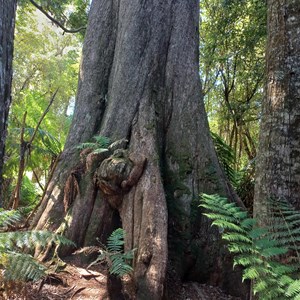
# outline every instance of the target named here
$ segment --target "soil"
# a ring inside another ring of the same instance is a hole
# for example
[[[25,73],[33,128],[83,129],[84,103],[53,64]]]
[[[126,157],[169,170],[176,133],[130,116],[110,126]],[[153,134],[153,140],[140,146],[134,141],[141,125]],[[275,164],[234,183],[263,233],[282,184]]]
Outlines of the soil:
[[[74,260],[72,261],[68,260],[63,270],[59,272],[50,274],[45,278],[34,283],[18,284],[14,284],[5,292],[0,293],[0,299],[7,300],[62,300],[66,299],[89,300],[122,300],[118,298],[109,298],[107,290],[107,269],[101,265],[97,265],[88,270],[86,265]],[[166,295],[166,299],[179,300],[242,300],[242,299],[224,294],[219,288],[193,282],[180,283],[175,280],[173,281],[168,280],[168,286],[174,293]]]

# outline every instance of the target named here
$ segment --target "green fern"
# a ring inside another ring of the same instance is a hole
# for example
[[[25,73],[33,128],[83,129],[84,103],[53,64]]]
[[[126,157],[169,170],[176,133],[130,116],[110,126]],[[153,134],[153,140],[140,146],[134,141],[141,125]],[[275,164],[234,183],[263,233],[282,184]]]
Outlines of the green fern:
[[[9,210],[5,210],[1,208],[0,209],[0,230],[8,226],[10,226],[19,221],[23,218],[22,217],[20,213],[16,211],[12,210],[8,211]]]
[[[296,280],[290,284],[287,290],[286,294],[287,296],[291,296],[294,297],[294,300],[300,300],[300,279],[298,280]]]
[[[217,155],[220,162],[227,177],[231,183],[235,186],[237,185],[237,173],[234,168],[234,166],[236,163],[236,156],[232,148],[226,144],[224,140],[218,135],[216,133],[210,132],[212,137]]]
[[[63,244],[70,244],[71,242],[64,237],[47,231],[13,231],[11,232],[4,232],[0,233],[0,250],[2,249],[6,251],[11,250],[21,249],[25,247],[28,248],[32,248],[38,246],[44,247],[50,243]]]
[[[107,241],[107,246],[105,250],[101,249],[98,257],[95,261],[91,263],[89,267],[99,262],[104,261],[108,263],[110,275],[111,274],[121,277],[133,271],[133,269],[127,262],[132,260],[134,256],[135,249],[128,251],[124,253],[123,251],[124,243],[125,232],[122,228],[118,228],[110,235]]]
[[[49,132],[40,128],[39,127],[37,136],[35,140],[36,140],[32,148],[33,149],[38,152],[50,155],[58,155],[62,150],[62,145],[58,139],[56,138]],[[24,133],[29,140],[32,136],[35,130],[35,128],[31,127],[26,127],[25,129],[24,127]],[[12,128],[11,131],[19,135],[21,132],[21,128]],[[20,146],[16,143],[12,145],[16,148]]]
[[[300,231],[298,219],[299,213],[294,210],[290,204],[282,200],[274,200],[270,201],[270,211],[272,211],[272,225],[265,228],[258,227],[255,219],[249,218],[247,213],[233,203],[229,203],[227,199],[216,195],[202,195],[202,202],[200,206],[208,211],[203,214],[213,220],[212,224],[218,226],[222,232],[222,238],[228,242],[228,247],[229,251],[235,254],[234,261],[234,265],[240,265],[244,267],[243,280],[248,279],[253,280],[253,291],[259,295],[259,299],[267,300],[284,299],[299,299],[300,295],[300,287],[298,290],[296,282],[293,278],[299,274],[300,268],[299,249]],[[290,252],[292,251],[296,253],[297,257],[291,257]],[[283,260],[289,258],[289,262]]]
[[[283,199],[270,199],[269,202],[270,210],[272,213],[271,238],[278,240],[281,245],[287,248],[292,250],[296,253],[299,264],[300,262],[300,254],[299,256],[300,248],[300,216],[300,212],[296,211],[292,206],[292,205]]]
[[[0,210],[0,265],[3,270],[1,277],[6,281],[15,280],[37,280],[45,274],[46,268],[34,258],[31,255],[23,253],[25,249],[32,249],[37,246],[44,247],[50,243],[61,244],[74,244],[64,237],[47,231],[8,231],[7,227],[15,224],[21,220],[21,214],[17,211],[10,211]]]
[[[33,281],[40,279],[44,275],[46,271],[46,267],[36,261],[32,256],[28,254],[12,252],[8,251],[4,252],[0,251],[0,262],[5,266],[4,273],[4,279],[8,281],[25,280],[35,280]]]
[[[92,149],[94,153],[99,153],[99,151],[101,152],[106,151],[108,147],[111,143],[111,141],[108,137],[102,136],[94,136],[93,139],[96,142],[90,142],[82,143],[75,147],[77,149],[82,150],[88,148]]]
[[[108,251],[113,252],[120,252],[123,250],[124,242],[124,238],[125,234],[123,229],[121,228],[119,228],[112,232],[107,241],[107,247]]]
[[[93,138],[97,144],[99,146],[103,148],[108,148],[108,147],[111,143],[111,142],[110,138],[103,136],[96,136],[98,135],[94,136]]]

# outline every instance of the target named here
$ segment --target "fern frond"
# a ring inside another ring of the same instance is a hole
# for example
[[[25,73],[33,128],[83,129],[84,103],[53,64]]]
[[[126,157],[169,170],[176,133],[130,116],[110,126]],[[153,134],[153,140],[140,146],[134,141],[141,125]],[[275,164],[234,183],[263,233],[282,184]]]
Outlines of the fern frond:
[[[251,266],[245,270],[243,274],[243,280],[247,279],[254,280],[259,278],[263,270],[264,275],[268,275],[265,273],[267,273],[264,267],[262,267],[258,268],[257,266],[253,267]]]
[[[249,243],[249,245],[252,245],[252,239],[248,237],[244,235],[246,234],[234,233],[224,233],[222,236],[223,239],[228,241],[231,242],[240,242]]]
[[[44,247],[48,244],[52,242],[57,244],[74,245],[74,243],[62,236],[51,232],[45,231],[31,231],[21,232],[15,231],[17,232],[6,232],[0,233],[0,245],[5,245],[6,250],[12,250],[17,248],[21,248],[25,247],[30,248],[38,246]]]
[[[245,219],[241,221],[240,226],[245,230],[249,230],[254,228],[254,227],[257,223],[258,222],[254,219],[250,218],[245,218]]]
[[[251,252],[237,255],[234,259],[234,266],[239,265],[246,267],[255,265],[259,265],[263,264],[263,260],[259,257],[255,255],[253,255],[252,250]]]
[[[266,258],[280,255],[285,254],[286,254],[288,250],[284,248],[280,247],[268,247],[270,248],[266,248],[262,249],[261,255],[265,257]]]
[[[0,209],[0,228],[6,227],[14,224],[22,219],[22,218],[21,214],[17,211],[13,210],[5,210],[1,208]]]
[[[253,253],[254,250],[253,249],[249,243],[243,243],[239,242],[241,243],[232,243],[228,245],[228,248],[230,252],[239,254],[240,253],[244,254],[245,253]]]
[[[88,148],[90,148],[94,150],[94,152],[97,153],[102,153],[100,152],[95,152],[96,151],[105,151],[111,143],[110,139],[108,137],[102,136],[95,136],[92,138],[96,141],[94,142],[88,142],[82,143],[74,147],[77,149],[82,150]]]
[[[97,144],[99,148],[108,148],[108,147],[111,143],[111,142],[110,138],[103,136],[101,136],[97,135],[99,136],[94,136],[93,138]]]
[[[89,142],[85,142],[87,143],[82,143],[74,147],[77,149],[82,150],[87,148],[96,149],[97,149],[98,145],[95,143]]]
[[[118,228],[110,235],[107,241],[107,245],[108,251],[113,252],[118,252],[122,251],[124,243],[124,236],[125,234],[123,229],[122,228]]]
[[[22,254],[16,252],[8,251],[0,254],[0,262],[5,266],[4,273],[4,279],[8,281],[13,280],[37,280],[41,278],[45,273],[46,267],[37,262],[31,255],[26,254],[22,253]]]
[[[252,229],[248,231],[248,233],[251,239],[255,240],[261,238],[267,234],[268,233],[268,229],[266,228],[257,227],[253,227]]]
[[[213,220],[220,220],[221,217],[224,221],[231,222],[236,222],[236,219],[230,215],[225,215],[219,212],[217,213],[204,213],[204,215],[205,215],[209,218]]]
[[[89,265],[89,267],[101,261],[107,261],[109,266],[109,270],[110,274],[113,274],[118,276],[122,276],[129,273],[133,270],[131,266],[127,263],[133,259],[135,249],[123,253],[124,239],[125,231],[121,228],[117,228],[109,237],[107,243],[107,250],[101,250],[99,255],[96,260]]]
[[[281,277],[286,275],[291,274],[297,271],[298,270],[298,266],[297,265],[293,265],[283,264],[281,262],[275,261],[270,261],[269,264],[274,273],[275,274]]]
[[[233,203],[229,203],[227,199],[218,195],[212,195],[202,194],[201,197],[203,201],[200,205],[200,207],[202,207],[215,213],[219,213],[223,215],[233,218],[239,223],[246,218],[247,218],[247,212],[243,211]]]
[[[237,207],[233,203],[229,203],[226,198],[223,198],[217,195],[202,195],[202,201],[201,206],[208,211],[204,214],[213,220],[213,224],[223,229],[222,238],[228,241],[228,247],[229,251],[235,254],[234,261],[234,266],[239,265],[245,267],[243,275],[243,280],[247,279],[254,280],[253,291],[259,294],[259,298],[265,300],[269,299],[273,300],[290,299],[300,299],[299,279],[294,285],[295,280],[292,279],[295,274],[299,274],[300,266],[300,229],[299,212],[295,211],[291,205],[283,200],[271,201],[270,208],[271,213],[270,222],[273,225],[264,228],[258,227],[256,220],[248,217],[247,213],[243,212]],[[288,294],[287,289],[289,286],[291,291],[295,290],[297,294]]]
[[[110,269],[110,273],[116,275],[120,276],[124,276],[126,274],[130,273],[133,269],[130,265],[126,264],[125,259],[123,254],[115,254],[117,255],[112,255],[111,258],[112,264]]]
[[[293,296],[295,300],[299,298],[300,296],[300,280],[296,280],[291,283],[290,284],[286,292],[286,295],[289,296]]]
[[[133,249],[128,251],[124,253],[123,252],[123,256],[126,261],[129,261],[133,259],[134,257],[134,253],[136,250],[137,249]]]
[[[229,222],[225,220],[218,219],[214,221],[213,220],[212,225],[215,225],[223,229],[231,230],[233,231],[240,232],[244,232],[244,231],[240,226],[235,224],[231,222]],[[209,214],[205,214],[203,215],[209,216]]]
[[[231,183],[235,186],[236,186],[237,182],[237,173],[234,169],[234,166],[236,162],[236,156],[232,148],[226,144],[222,138],[218,135],[212,132],[211,131],[211,136],[213,140],[216,152],[219,160],[227,177]]]

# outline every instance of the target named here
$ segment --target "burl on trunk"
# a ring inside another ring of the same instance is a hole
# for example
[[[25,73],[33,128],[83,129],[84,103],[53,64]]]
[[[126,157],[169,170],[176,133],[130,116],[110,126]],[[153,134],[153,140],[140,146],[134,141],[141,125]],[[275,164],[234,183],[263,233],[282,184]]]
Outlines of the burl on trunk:
[[[232,196],[220,167],[210,138],[209,129],[202,99],[198,70],[198,1],[174,0],[153,0],[149,1],[131,0],[94,0],[91,7],[88,26],[84,43],[77,98],[73,120],[65,148],[51,183],[33,222],[33,226],[38,229],[45,228],[62,231],[80,247],[95,244],[98,237],[103,243],[114,228],[122,226],[126,233],[126,249],[137,248],[133,265],[137,299],[161,299],[163,295],[168,261],[175,268],[180,276],[205,281],[214,280],[216,284],[224,286],[230,281],[231,268],[222,268],[224,249],[216,231],[212,229],[208,220],[200,214],[197,204],[200,193],[219,193]],[[98,156],[89,154],[80,158],[80,152],[74,148],[79,144],[89,140],[95,135],[105,136],[116,142],[127,140],[127,144],[122,142]],[[67,254],[75,249],[63,248],[60,253]]]

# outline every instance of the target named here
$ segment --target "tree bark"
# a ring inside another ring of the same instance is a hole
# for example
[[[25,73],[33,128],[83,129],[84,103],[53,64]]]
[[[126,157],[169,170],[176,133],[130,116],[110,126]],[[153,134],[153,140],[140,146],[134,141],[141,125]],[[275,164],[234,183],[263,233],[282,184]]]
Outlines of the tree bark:
[[[64,151],[55,173],[33,222],[32,226],[38,229],[46,228],[63,232],[66,236],[74,240],[78,247],[95,244],[98,237],[104,243],[114,228],[121,226],[126,230],[126,249],[137,248],[133,265],[137,299],[163,299],[168,261],[182,277],[214,283],[230,289],[231,268],[225,260],[224,247],[221,243],[218,233],[201,214],[197,206],[200,193],[219,193],[234,198],[219,166],[210,136],[208,124],[200,91],[198,52],[198,14],[198,1],[170,0],[140,1],[136,0],[112,1],[93,0],[84,45],[74,117]],[[116,156],[117,151],[104,160],[90,154],[85,158],[73,147],[90,139],[96,134],[109,137],[114,141],[128,139],[128,146],[122,153],[122,158]],[[127,179],[115,174],[120,165],[133,166]],[[118,181],[102,183],[107,179],[102,174],[112,172]],[[75,249],[64,246],[59,253],[66,255]],[[236,290],[240,289],[235,278],[234,283]]]
[[[256,164],[256,184],[255,189],[254,212],[261,220],[267,220],[268,209],[267,200],[271,198],[284,199],[293,204],[295,208],[300,209],[300,89],[300,17],[299,2],[296,0],[268,0],[268,23],[267,68],[266,96],[263,103],[263,108],[261,125],[259,154]]]
[[[12,71],[13,49],[14,32],[15,20],[16,6],[17,2],[16,0],[0,0],[0,208],[3,204],[2,194],[3,172],[3,168],[5,149],[5,143],[7,131],[7,126],[9,110],[11,102],[11,93]]]

